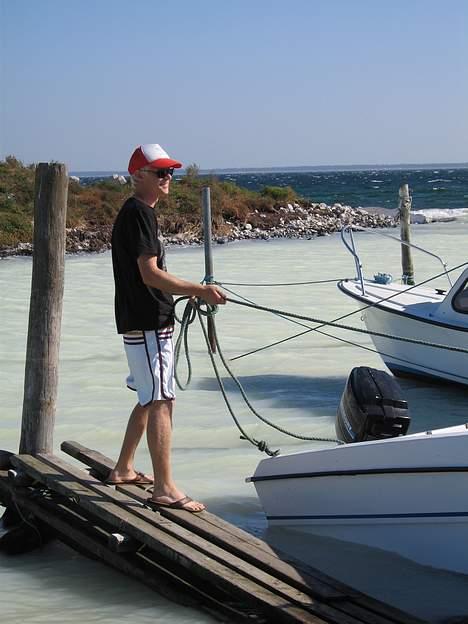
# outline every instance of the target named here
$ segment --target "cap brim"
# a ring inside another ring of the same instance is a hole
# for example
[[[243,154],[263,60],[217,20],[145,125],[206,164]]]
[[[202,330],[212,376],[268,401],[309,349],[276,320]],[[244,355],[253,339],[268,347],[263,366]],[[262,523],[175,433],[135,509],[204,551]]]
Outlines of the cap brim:
[[[146,167],[157,169],[168,168],[181,168],[183,164],[173,159],[167,158],[162,158],[151,162],[146,165]]]

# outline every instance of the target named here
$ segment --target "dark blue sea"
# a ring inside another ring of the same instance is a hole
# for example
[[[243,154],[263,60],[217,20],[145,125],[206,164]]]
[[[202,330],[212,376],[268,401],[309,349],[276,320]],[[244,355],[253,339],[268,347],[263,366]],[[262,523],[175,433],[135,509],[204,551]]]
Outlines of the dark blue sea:
[[[339,203],[362,208],[377,207],[390,209],[398,207],[398,189],[404,182],[409,184],[413,199],[413,210],[439,210],[468,209],[468,166],[462,167],[445,168],[441,166],[399,169],[395,168],[368,168],[360,170],[335,170],[324,168],[302,171],[283,169],[263,171],[223,171],[202,172],[201,175],[213,175],[222,180],[228,180],[253,191],[258,191],[267,186],[292,187],[299,195],[316,202],[323,202],[328,204]],[[79,172],[75,173],[85,182],[109,176],[109,172]]]

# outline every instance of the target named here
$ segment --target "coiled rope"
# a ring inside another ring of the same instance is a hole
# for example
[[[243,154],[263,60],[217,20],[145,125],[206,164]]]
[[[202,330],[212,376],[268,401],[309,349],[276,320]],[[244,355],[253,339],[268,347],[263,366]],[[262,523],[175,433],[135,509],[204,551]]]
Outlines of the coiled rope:
[[[190,383],[192,369],[190,361],[188,338],[189,325],[198,317],[207,347],[214,373],[227,408],[233,420],[241,434],[241,439],[245,439],[260,450],[270,456],[277,456],[281,450],[272,451],[265,440],[258,440],[249,435],[241,425],[235,414],[228,397],[214,356],[211,350],[208,332],[202,317],[214,316],[217,311],[217,306],[210,306],[202,303],[198,300],[190,299],[186,297],[180,297],[175,302],[175,307],[182,301],[189,299],[181,319],[175,318],[181,323],[181,327],[175,348],[175,378],[179,389],[185,390]],[[227,363],[220,344],[214,321],[213,324],[213,335],[219,357],[226,371],[236,385],[245,403],[252,413],[261,421],[279,432],[294,438],[306,441],[332,442],[343,445],[343,442],[334,438],[326,438],[300,435],[279,426],[260,414],[252,405],[242,385]],[[185,384],[181,383],[177,372],[182,344],[184,345],[186,359],[189,373]]]

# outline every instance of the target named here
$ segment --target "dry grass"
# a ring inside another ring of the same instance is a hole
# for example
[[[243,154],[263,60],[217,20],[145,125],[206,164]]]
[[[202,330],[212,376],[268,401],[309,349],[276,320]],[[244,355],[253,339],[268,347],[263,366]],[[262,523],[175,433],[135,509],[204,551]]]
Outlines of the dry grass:
[[[249,191],[229,182],[221,181],[214,177],[199,177],[196,170],[190,170],[189,175],[173,181],[169,198],[161,203],[158,208],[161,229],[167,236],[191,232],[199,236],[201,223],[201,195],[203,186],[210,186],[213,218],[213,230],[215,235],[226,235],[231,224],[240,225],[248,221],[255,227],[278,223],[278,206],[298,199],[291,188],[267,187],[260,193]],[[14,157],[8,157],[0,163],[0,249],[24,242],[31,242],[34,193],[35,165],[25,166]],[[132,194],[132,187],[113,180],[104,180],[85,187],[70,179],[68,198],[67,227],[94,230],[111,225],[125,199]]]

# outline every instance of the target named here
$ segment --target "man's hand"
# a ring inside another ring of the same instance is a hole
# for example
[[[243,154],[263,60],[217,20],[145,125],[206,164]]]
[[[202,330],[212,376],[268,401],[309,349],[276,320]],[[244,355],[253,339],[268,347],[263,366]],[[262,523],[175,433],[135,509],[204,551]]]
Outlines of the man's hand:
[[[203,286],[203,292],[200,296],[200,298],[210,305],[224,305],[226,302],[226,294],[216,285],[207,284]]]

